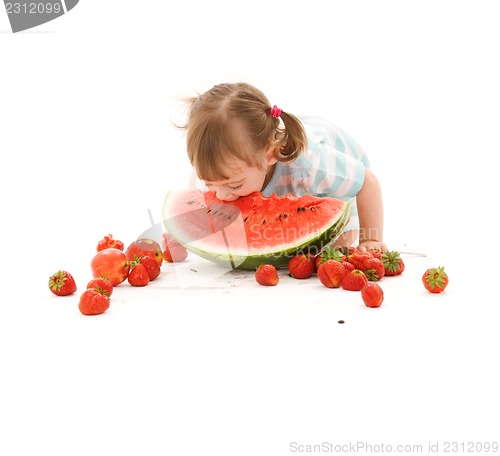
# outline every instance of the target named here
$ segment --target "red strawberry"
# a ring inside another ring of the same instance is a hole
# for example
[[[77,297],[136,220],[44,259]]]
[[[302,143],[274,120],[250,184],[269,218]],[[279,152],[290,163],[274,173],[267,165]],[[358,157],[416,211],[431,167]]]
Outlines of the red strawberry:
[[[112,233],[107,236],[104,236],[104,238],[98,242],[96,250],[98,252],[105,249],[110,248],[115,248],[123,251],[124,247],[124,245],[121,241],[113,239]]]
[[[297,279],[305,279],[311,277],[314,271],[315,267],[314,257],[311,255],[301,254],[297,254],[291,258],[288,264],[288,270],[291,276]]]
[[[135,263],[130,271],[127,279],[129,283],[133,286],[141,287],[147,285],[150,281],[148,273],[144,265],[140,263]]]
[[[341,285],[344,290],[355,291],[360,291],[368,282],[365,274],[361,270],[355,269],[353,271],[347,272],[341,283]]]
[[[274,286],[278,284],[279,280],[278,274],[275,266],[268,264],[261,264],[257,269],[255,275],[256,280],[260,285],[269,286]]]
[[[64,270],[60,270],[53,274],[49,279],[48,285],[50,290],[57,296],[66,296],[71,294],[75,292],[77,288],[75,281],[71,274]]]
[[[323,285],[329,288],[339,288],[341,284],[342,280],[346,276],[346,271],[343,265],[338,261],[330,259],[321,263],[317,271],[319,279]]]
[[[106,296],[95,289],[89,288],[80,296],[79,307],[80,312],[85,315],[95,315],[100,314],[106,311],[109,307],[110,303],[110,299]]]
[[[380,280],[385,274],[385,270],[383,262],[379,259],[375,257],[366,260],[363,265],[363,271],[367,277],[368,281],[373,281],[375,282]]]
[[[355,247],[350,246],[348,247],[337,247],[336,250],[337,250],[342,254],[346,256],[348,256],[354,253],[356,253],[360,251],[359,249]]]
[[[179,262],[184,261],[187,257],[188,253],[185,247],[177,241],[168,233],[162,233],[163,243],[163,258],[168,262]]]
[[[445,289],[448,284],[449,280],[448,276],[444,270],[444,267],[440,267],[436,268],[431,268],[426,271],[423,276],[422,279],[424,286],[429,292],[434,293],[440,293],[445,290]]]
[[[389,252],[384,252],[381,257],[382,262],[383,262],[385,270],[385,276],[391,276],[400,275],[404,271],[405,267],[404,263],[400,256],[399,252],[395,251],[391,251]]]
[[[138,260],[140,264],[142,264],[145,268],[148,274],[150,281],[155,280],[153,279],[157,278],[161,271],[161,269],[157,261],[153,258],[149,256],[145,255],[146,256],[143,256]]]
[[[367,307],[379,307],[382,303],[384,298],[384,294],[382,288],[377,283],[369,282],[361,289],[361,295],[363,301]]]
[[[99,277],[93,279],[89,281],[87,285],[87,289],[95,289],[101,293],[109,297],[112,294],[113,290],[113,286],[111,282],[111,281],[103,277]]]
[[[353,264],[356,270],[357,269],[358,269],[362,271],[364,270],[364,263],[367,259],[372,258],[373,258],[373,255],[368,251],[362,251],[360,252],[356,252],[351,254],[347,256],[347,261]]]
[[[347,273],[348,272],[354,270],[355,268],[353,264],[347,261],[342,261],[342,265],[343,265]]]
[[[323,257],[321,253],[315,257],[315,265],[316,271],[318,270],[321,263],[327,260]]]
[[[369,249],[369,252],[376,258],[381,259],[382,253],[383,252],[379,249]]]
[[[315,261],[316,268],[318,268],[321,263],[329,259],[334,260],[341,262],[345,261],[347,257],[338,250],[333,247],[326,247],[321,253],[316,256]]]

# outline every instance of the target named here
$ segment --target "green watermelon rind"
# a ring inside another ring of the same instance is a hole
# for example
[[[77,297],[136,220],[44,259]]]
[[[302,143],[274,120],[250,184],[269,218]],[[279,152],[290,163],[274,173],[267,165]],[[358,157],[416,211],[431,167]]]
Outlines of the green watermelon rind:
[[[298,253],[308,253],[317,254],[324,248],[335,241],[342,233],[348,224],[351,216],[351,206],[349,202],[345,202],[343,210],[333,219],[330,226],[325,225],[324,230],[315,237],[307,240],[307,241],[284,250],[279,250],[259,255],[249,255],[243,256],[236,254],[232,255],[226,252],[222,253],[210,252],[189,243],[183,243],[184,247],[188,250],[201,257],[210,261],[233,269],[254,270],[261,264],[271,264],[278,268],[286,268],[290,259]],[[169,232],[175,238],[175,233]],[[167,232],[169,230],[168,224],[166,225]],[[164,212],[164,221],[167,219]],[[165,202],[167,204],[168,195]]]

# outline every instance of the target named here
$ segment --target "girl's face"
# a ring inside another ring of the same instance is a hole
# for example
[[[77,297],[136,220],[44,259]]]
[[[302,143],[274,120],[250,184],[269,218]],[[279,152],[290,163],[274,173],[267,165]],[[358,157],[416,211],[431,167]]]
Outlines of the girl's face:
[[[204,181],[210,191],[214,191],[218,199],[226,201],[233,201],[242,196],[246,196],[253,192],[258,192],[262,191],[269,180],[272,174],[276,161],[271,152],[263,154],[262,166],[250,166],[245,162],[237,160],[229,163],[227,173],[230,177],[225,180],[211,181]]]

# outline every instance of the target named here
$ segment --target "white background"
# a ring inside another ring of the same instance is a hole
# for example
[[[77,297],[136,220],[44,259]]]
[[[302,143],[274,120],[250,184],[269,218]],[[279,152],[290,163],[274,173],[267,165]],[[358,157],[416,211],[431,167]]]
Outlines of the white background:
[[[0,326],[0,453],[11,456],[32,454],[267,455],[293,454],[290,443],[353,442],[419,444],[450,441],[499,441],[498,298],[495,294],[496,268],[484,280],[478,276],[493,263],[496,234],[498,126],[500,101],[498,51],[500,39],[495,2],[389,1],[351,1],[271,2],[82,0],[68,15],[28,31],[12,35],[7,17],[0,7],[0,144],[3,257]],[[216,83],[247,80],[265,92],[272,103],[295,114],[321,114],[348,131],[367,151],[383,189],[386,217],[386,242],[390,248],[428,253],[428,258],[409,258],[405,276],[384,283],[386,300],[382,308],[367,313],[358,296],[283,277],[277,288],[259,288],[249,274],[231,274],[200,286],[180,287],[171,265],[165,265],[159,283],[144,290],[118,286],[108,313],[88,319],[77,311],[78,295],[90,277],[89,265],[97,241],[110,232],[128,244],[150,226],[148,209],[157,223],[166,191],[186,185],[190,171],[181,134],[171,124],[184,120],[182,98],[208,89]],[[419,282],[425,267],[445,265],[452,279],[448,291],[438,297],[425,293]],[[60,268],[74,272],[80,290],[70,298],[54,298],[47,289],[47,276]]]

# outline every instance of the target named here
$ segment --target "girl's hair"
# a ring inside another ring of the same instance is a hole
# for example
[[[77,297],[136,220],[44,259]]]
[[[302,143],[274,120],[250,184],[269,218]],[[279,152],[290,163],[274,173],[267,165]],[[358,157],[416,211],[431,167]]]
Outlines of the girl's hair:
[[[198,175],[202,179],[212,181],[230,178],[224,174],[227,172],[227,162],[231,159],[238,159],[252,166],[260,166],[261,162],[255,152],[262,151],[270,144],[278,145],[275,157],[278,161],[292,161],[306,148],[306,135],[302,124],[298,118],[282,110],[279,118],[271,115],[271,104],[261,91],[247,83],[227,83],[217,85],[201,95],[188,99],[189,108],[187,123],[179,128],[187,130],[187,149],[189,158]]]

